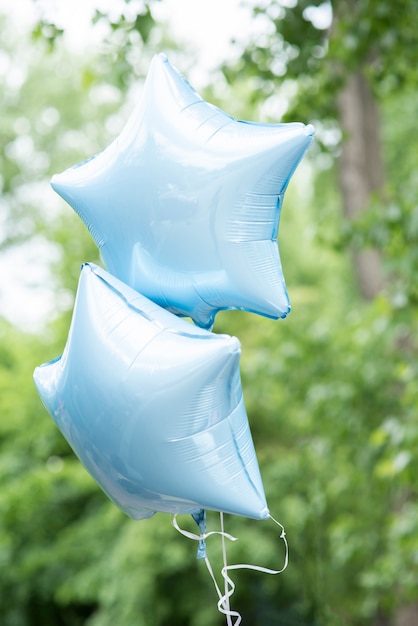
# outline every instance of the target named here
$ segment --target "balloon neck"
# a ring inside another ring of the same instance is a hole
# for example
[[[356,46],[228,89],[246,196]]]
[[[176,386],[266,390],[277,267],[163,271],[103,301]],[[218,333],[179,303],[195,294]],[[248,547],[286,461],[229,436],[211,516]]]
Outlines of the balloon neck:
[[[198,526],[200,531],[200,535],[203,537],[206,531],[206,511],[203,509],[201,509],[191,515]],[[206,558],[206,544],[205,539],[201,538],[199,542],[197,552],[196,559],[202,559]]]

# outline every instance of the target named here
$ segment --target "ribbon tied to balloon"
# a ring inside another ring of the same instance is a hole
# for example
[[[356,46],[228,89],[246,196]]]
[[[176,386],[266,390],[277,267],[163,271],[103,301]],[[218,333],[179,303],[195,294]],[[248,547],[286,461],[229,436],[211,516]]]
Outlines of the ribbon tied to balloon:
[[[237,308],[276,319],[285,317],[290,309],[278,248],[278,226],[284,194],[294,171],[313,140],[313,126],[300,123],[268,124],[239,121],[204,100],[161,53],[153,57],[139,102],[119,136],[100,153],[52,178],[52,187],[73,207],[90,231],[107,269],[86,262],[82,267],[68,339],[61,357],[35,368],[34,381],[44,405],[86,469],[115,504],[133,519],[149,518],[156,512],[192,514],[201,534],[182,533],[199,540],[198,558],[205,558],[212,577],[205,546],[206,510],[220,511],[223,542],[223,512],[262,520],[270,517],[244,403],[239,366],[241,347],[237,338],[211,332],[217,311]],[[218,589],[218,609],[238,626],[242,617],[228,607],[234,585],[226,572],[244,566],[272,573],[281,572],[248,565],[228,566],[224,560],[225,594]]]

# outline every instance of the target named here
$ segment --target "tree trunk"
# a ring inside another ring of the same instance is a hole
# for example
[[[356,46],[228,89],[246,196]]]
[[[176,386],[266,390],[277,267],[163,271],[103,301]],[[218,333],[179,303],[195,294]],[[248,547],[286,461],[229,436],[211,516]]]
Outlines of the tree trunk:
[[[415,604],[407,605],[399,609],[396,615],[395,620],[394,626],[418,626],[418,605],[416,602]]]
[[[380,125],[377,105],[366,78],[361,69],[350,76],[338,99],[338,104],[341,126],[344,134],[340,160],[340,184],[345,215],[349,219],[356,219],[367,209],[372,194],[383,194],[384,175],[379,136]],[[372,249],[353,251],[353,262],[361,294],[367,299],[373,299],[383,287],[381,260],[377,251]],[[391,620],[383,613],[378,613],[375,617],[375,626],[418,626],[418,602],[399,607]]]
[[[338,99],[338,104],[341,124],[344,135],[341,152],[340,163],[340,181],[345,215],[350,219],[354,219],[367,209],[372,194],[383,189],[384,177],[379,137],[379,119],[377,105],[366,78],[360,70],[350,76]],[[380,257],[377,251],[372,249],[353,251],[353,261],[360,291],[364,298],[371,299],[377,295],[383,286],[383,282]]]

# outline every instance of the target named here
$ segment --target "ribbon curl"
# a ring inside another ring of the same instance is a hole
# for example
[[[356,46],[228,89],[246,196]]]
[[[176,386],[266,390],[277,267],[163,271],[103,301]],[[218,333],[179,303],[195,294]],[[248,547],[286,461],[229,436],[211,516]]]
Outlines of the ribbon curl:
[[[224,514],[220,511],[220,521],[221,531],[216,531],[204,532],[199,535],[185,530],[180,527],[177,521],[177,515],[173,515],[172,524],[178,532],[188,538],[199,542],[200,547],[204,546],[206,539],[213,535],[221,535],[222,544],[223,568],[222,566],[221,574],[224,580],[224,592],[221,591],[214,574],[210,561],[205,552],[198,551],[198,558],[203,558],[216,590],[218,597],[218,601],[217,605],[218,611],[226,616],[227,626],[239,626],[242,620],[241,613],[230,609],[230,599],[235,590],[235,583],[228,574],[229,570],[247,569],[257,571],[268,574],[275,575],[282,573],[288,567],[289,553],[289,549],[284,526],[269,514],[269,518],[277,525],[281,528],[280,538],[284,541],[285,547],[285,556],[283,568],[275,570],[261,566],[246,563],[228,565],[227,560],[226,539],[236,542],[237,538],[224,531]],[[195,519],[201,529],[207,527],[202,525]]]

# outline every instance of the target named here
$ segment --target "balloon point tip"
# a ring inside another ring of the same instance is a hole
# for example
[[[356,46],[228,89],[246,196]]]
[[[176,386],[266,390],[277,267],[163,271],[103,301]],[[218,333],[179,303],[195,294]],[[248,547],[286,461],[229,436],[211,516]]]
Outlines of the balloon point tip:
[[[313,137],[315,134],[315,129],[313,125],[312,124],[308,124],[305,129],[306,135],[309,136]]]

